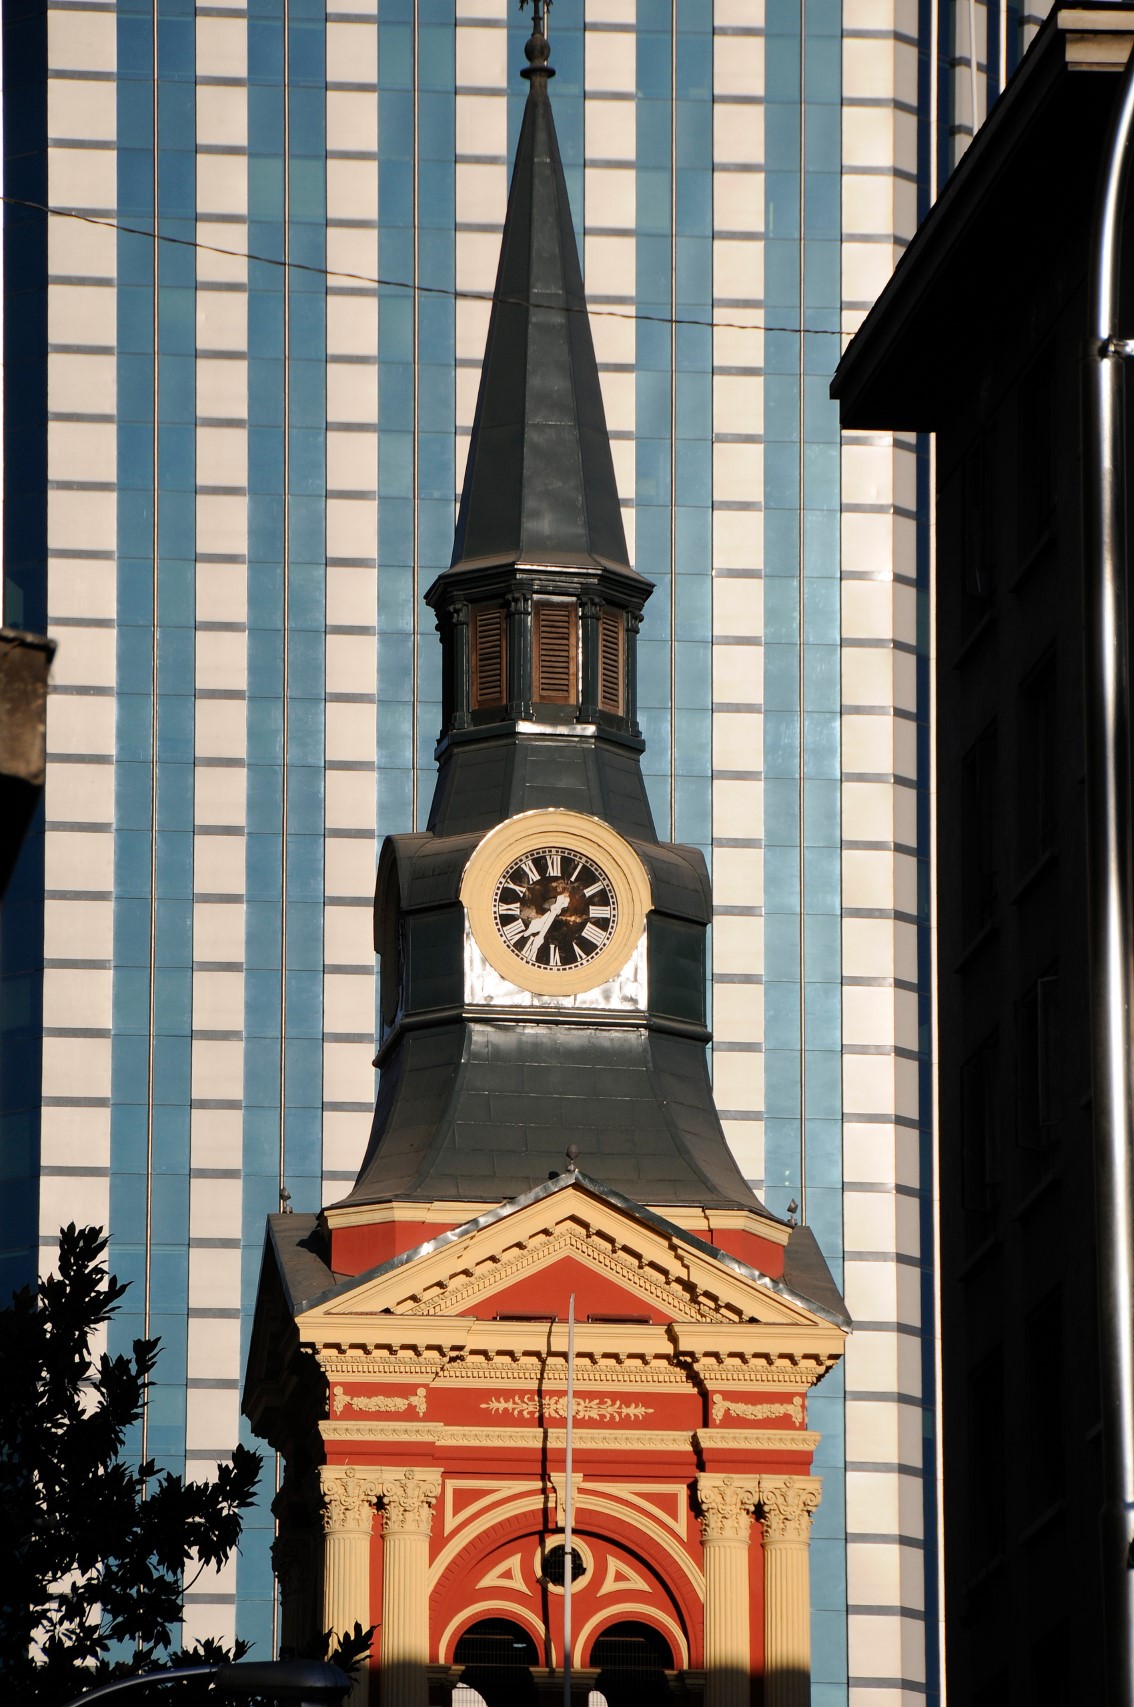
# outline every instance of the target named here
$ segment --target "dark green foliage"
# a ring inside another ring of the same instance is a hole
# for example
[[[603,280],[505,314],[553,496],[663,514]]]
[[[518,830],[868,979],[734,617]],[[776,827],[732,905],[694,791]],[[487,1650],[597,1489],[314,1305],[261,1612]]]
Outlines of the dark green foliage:
[[[91,1356],[91,1337],[114,1313],[125,1290],[102,1264],[107,1242],[99,1228],[62,1229],[57,1273],[18,1293],[0,1313],[0,1511],[4,1527],[0,1556],[0,1667],[4,1699],[52,1706],[102,1681],[167,1664],[199,1664],[241,1657],[246,1644],[229,1653],[217,1644],[173,1655],[170,1629],[181,1622],[184,1590],[195,1571],[225,1562],[239,1543],[243,1511],[254,1502],[261,1457],[239,1446],[210,1482],[194,1482],[121,1459],[127,1431],[140,1420],[158,1351],[157,1340],[135,1340],[131,1357]]]

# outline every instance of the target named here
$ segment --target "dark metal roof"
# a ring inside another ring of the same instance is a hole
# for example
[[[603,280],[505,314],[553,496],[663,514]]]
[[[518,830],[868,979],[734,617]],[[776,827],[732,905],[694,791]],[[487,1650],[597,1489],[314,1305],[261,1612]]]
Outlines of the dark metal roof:
[[[582,1167],[634,1201],[658,1204],[736,1206],[767,1214],[742,1176],[725,1139],[712,1098],[704,1046],[698,1040],[610,1023],[571,1025],[513,1021],[462,1021],[406,1033],[382,1073],[370,1144],[348,1202],[512,1199],[561,1172],[566,1145],[577,1144]]]
[[[452,568],[520,562],[552,566],[630,568],[570,208],[544,71],[533,68],[513,172],[482,375],[453,550]]]

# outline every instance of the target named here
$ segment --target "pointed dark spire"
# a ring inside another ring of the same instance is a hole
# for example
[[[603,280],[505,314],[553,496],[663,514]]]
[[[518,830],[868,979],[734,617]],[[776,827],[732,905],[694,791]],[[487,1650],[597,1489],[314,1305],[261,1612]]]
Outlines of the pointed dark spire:
[[[567,191],[548,94],[549,64],[542,3],[536,0],[535,28],[527,45],[529,93],[515,160],[479,394],[455,538],[452,568],[521,563],[553,566],[628,569],[629,562]]]

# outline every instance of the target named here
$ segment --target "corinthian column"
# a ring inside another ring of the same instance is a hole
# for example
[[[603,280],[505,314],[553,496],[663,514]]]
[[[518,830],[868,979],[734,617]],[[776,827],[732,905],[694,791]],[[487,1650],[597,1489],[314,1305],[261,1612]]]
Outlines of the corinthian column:
[[[763,1518],[765,1586],[765,1707],[808,1707],[810,1700],[810,1645],[809,1546],[812,1516],[821,1499],[821,1481],[815,1477],[762,1476],[758,1485]]]
[[[322,1630],[330,1629],[336,1636],[353,1631],[356,1621],[364,1630],[370,1626],[370,1550],[375,1500],[380,1490],[380,1482],[374,1475],[350,1466],[321,1466],[319,1473],[323,1502],[324,1554]],[[350,1707],[366,1707],[368,1681],[365,1668],[357,1675],[350,1699]]]
[[[696,1481],[701,1516],[705,1576],[704,1655],[706,1678],[705,1707],[747,1707],[750,1699],[751,1653],[749,1606],[749,1543],[752,1517],[757,1498],[757,1487],[727,1475],[701,1474]]]
[[[428,1707],[429,1619],[428,1566],[432,1508],[440,1490],[440,1473],[409,1468],[396,1473],[386,1472],[381,1487],[384,1514],[383,1585],[383,1621],[380,1672],[382,1683],[382,1707]]]

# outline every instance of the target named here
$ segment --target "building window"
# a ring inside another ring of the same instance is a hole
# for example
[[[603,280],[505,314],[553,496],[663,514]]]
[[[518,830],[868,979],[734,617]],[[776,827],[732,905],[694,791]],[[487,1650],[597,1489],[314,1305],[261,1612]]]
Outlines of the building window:
[[[999,1047],[997,1038],[991,1038],[979,1047],[961,1067],[962,1202],[966,1210],[982,1214],[992,1210],[997,1197],[1001,1174],[1001,1152],[999,1123]]]
[[[604,607],[601,612],[599,626],[599,706],[602,711],[618,716],[624,713],[625,630],[624,613],[610,607]]]
[[[576,608],[574,603],[539,601],[534,606],[534,699],[540,704],[573,705],[577,703],[577,647]]]
[[[1025,873],[1055,846],[1057,815],[1057,680],[1055,657],[1049,654],[1031,673],[1023,685],[1020,700],[1018,776],[1023,780],[1019,795],[1020,827],[1020,867]]]
[[[473,711],[504,706],[506,696],[506,622],[503,607],[475,607],[471,614],[472,656],[471,706]]]
[[[998,870],[997,825],[1000,804],[997,793],[997,739],[995,725],[991,725],[967,752],[962,761],[962,811],[961,840],[962,928],[967,941],[995,919],[998,903],[999,874]]]
[[[1039,357],[1023,380],[1019,392],[1019,551],[1021,567],[1043,545],[1053,528],[1056,504],[1055,405],[1056,375],[1054,349],[1049,346]]]
[[[968,1562],[970,1574],[986,1566],[1003,1551],[1005,1537],[1007,1460],[1005,1433],[1004,1352],[999,1345],[969,1372],[967,1400],[967,1437],[969,1444],[966,1480],[968,1499]]]
[[[1020,1145],[1027,1149],[1044,1151],[1050,1149],[1057,1135],[1059,1114],[1059,979],[1054,972],[1037,979],[1017,1006],[1017,1134]]]
[[[968,635],[991,613],[994,603],[996,571],[994,526],[997,508],[989,501],[990,436],[982,433],[965,456],[962,471],[962,545],[963,579],[962,620],[964,635]]]

